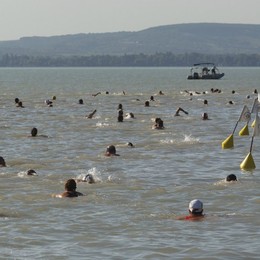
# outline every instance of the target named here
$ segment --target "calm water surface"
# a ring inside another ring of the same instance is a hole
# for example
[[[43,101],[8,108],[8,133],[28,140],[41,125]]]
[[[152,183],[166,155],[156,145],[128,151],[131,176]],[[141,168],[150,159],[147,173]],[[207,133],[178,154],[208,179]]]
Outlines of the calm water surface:
[[[1,154],[7,162],[7,168],[0,168],[1,185],[0,232],[0,259],[259,259],[260,157],[260,141],[258,137],[254,138],[253,152],[256,168],[253,172],[242,171],[239,166],[249,151],[252,131],[250,126],[250,136],[239,137],[238,132],[245,124],[240,121],[234,136],[234,150],[221,150],[221,143],[233,130],[244,105],[251,109],[255,96],[252,91],[259,88],[260,68],[224,68],[225,77],[218,81],[187,81],[188,68],[46,68],[14,69],[1,68],[0,73],[0,109],[1,115],[0,132]],[[52,195],[63,192],[65,180],[92,172],[97,184],[78,183],[78,190],[87,196],[70,199],[57,199]],[[188,202],[196,197],[204,202],[205,219],[199,222],[177,221],[176,216],[187,214]],[[124,123],[117,123],[118,103],[123,105],[124,113],[133,112],[136,119],[124,119]],[[116,146],[119,157],[105,157],[104,152],[110,143]],[[153,120],[157,117],[162,117],[165,126],[165,130],[152,130]],[[228,184],[223,181],[227,175],[233,173],[240,179],[236,184]],[[184,108],[190,114],[173,117],[178,106]],[[35,138],[28,137],[33,127],[37,127],[39,136]],[[25,171],[31,168],[37,171],[38,176],[26,176]],[[14,101],[16,97],[23,101],[24,108],[16,108]],[[47,107],[44,101],[56,96],[53,107]],[[203,92],[207,94],[194,94],[192,100],[184,90]],[[155,101],[145,108],[144,103],[153,94]],[[207,112],[211,120],[201,121],[202,112]],[[91,120],[85,117],[96,108],[96,115]],[[210,92],[211,88],[223,90],[220,94]],[[136,146],[132,149],[126,145],[130,141]],[[84,101],[83,106],[77,103],[81,97]],[[208,106],[203,105],[204,98],[208,100]],[[156,95],[161,90],[165,95]],[[227,104],[231,99],[235,105]],[[101,95],[91,96],[100,91]]]

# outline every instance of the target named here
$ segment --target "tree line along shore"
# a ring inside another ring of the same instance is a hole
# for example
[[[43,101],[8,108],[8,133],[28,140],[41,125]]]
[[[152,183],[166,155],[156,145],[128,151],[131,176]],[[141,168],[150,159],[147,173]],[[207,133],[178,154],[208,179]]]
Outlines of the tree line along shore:
[[[101,55],[79,56],[74,55],[70,56],[62,55],[64,56],[36,56],[12,54],[5,54],[0,57],[0,67],[176,67],[187,67],[191,66],[195,63],[208,62],[214,63],[219,66],[232,67],[256,67],[260,66],[260,54],[206,54],[194,53],[176,54],[169,52],[164,53],[146,54],[141,53],[139,54],[111,55]]]

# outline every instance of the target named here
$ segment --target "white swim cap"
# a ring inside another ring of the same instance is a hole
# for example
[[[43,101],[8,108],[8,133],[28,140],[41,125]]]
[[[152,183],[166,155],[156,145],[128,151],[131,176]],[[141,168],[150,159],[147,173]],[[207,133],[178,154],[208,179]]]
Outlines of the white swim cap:
[[[196,199],[192,200],[189,204],[189,210],[192,212],[196,212],[198,213],[203,211],[203,204],[200,200]]]

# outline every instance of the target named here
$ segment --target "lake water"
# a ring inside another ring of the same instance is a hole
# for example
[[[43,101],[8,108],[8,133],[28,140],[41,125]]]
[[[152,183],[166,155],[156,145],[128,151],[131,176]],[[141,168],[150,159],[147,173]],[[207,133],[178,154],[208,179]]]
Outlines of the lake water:
[[[1,115],[0,132],[1,154],[5,159],[8,167],[0,168],[1,186],[0,231],[0,259],[259,259],[260,157],[260,138],[255,136],[252,154],[257,168],[251,172],[240,170],[240,164],[249,152],[252,132],[250,124],[250,135],[242,137],[237,134],[246,123],[240,121],[234,135],[234,148],[222,150],[221,144],[232,132],[245,104],[251,109],[255,96],[252,91],[259,89],[260,77],[260,68],[223,68],[226,77],[217,81],[191,81],[186,79],[190,68],[0,68],[0,109]],[[78,183],[78,190],[87,196],[59,199],[52,195],[64,192],[64,181],[91,172],[96,180],[96,184]],[[189,201],[196,198],[202,200],[206,216],[203,221],[186,221],[176,220],[176,216],[188,214]],[[118,106],[121,102],[125,114],[131,112],[136,116],[133,120],[126,119],[121,123],[117,122]],[[104,157],[106,146],[114,144],[120,157]],[[155,117],[160,117],[164,122],[165,130],[152,130]],[[232,173],[240,180],[236,183],[224,183],[225,176]],[[185,109],[190,114],[174,117],[177,107]],[[39,138],[28,137],[33,127],[37,127]],[[25,108],[17,108],[14,101],[17,96],[22,101]],[[25,170],[34,169],[39,176],[25,176]],[[153,95],[155,100],[147,108],[143,104]],[[191,98],[184,90],[202,92],[207,94],[194,94]],[[203,121],[200,115],[207,111],[211,120]],[[48,107],[44,102],[54,96],[53,107]],[[98,111],[91,120],[85,117],[94,109]],[[221,89],[222,93],[211,93],[210,88]],[[126,145],[130,141],[136,146],[132,149]],[[77,104],[82,97],[84,105]],[[166,95],[157,95],[160,90]],[[206,98],[209,105],[203,105]],[[95,97],[91,94],[102,92]],[[233,105],[227,104],[232,99]]]

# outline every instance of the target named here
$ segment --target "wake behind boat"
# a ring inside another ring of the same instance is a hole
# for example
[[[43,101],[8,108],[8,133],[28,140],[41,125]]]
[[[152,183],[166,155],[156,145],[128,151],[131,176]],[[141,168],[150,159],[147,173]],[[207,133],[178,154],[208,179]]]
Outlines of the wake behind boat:
[[[190,71],[190,74],[187,79],[191,80],[200,79],[219,79],[223,77],[224,75],[224,73],[220,73],[219,70],[214,63],[197,63],[199,64],[194,64]]]

